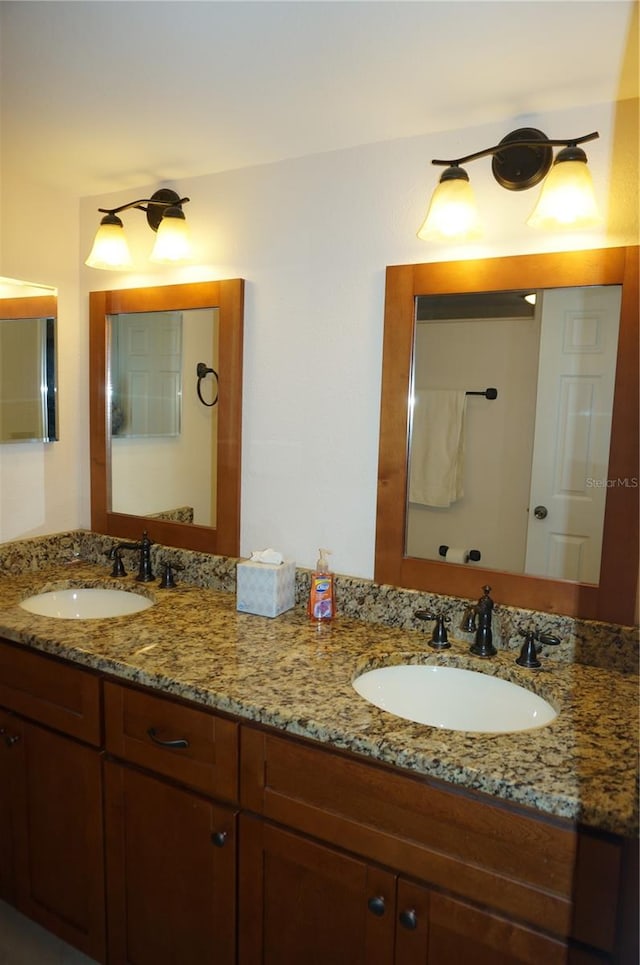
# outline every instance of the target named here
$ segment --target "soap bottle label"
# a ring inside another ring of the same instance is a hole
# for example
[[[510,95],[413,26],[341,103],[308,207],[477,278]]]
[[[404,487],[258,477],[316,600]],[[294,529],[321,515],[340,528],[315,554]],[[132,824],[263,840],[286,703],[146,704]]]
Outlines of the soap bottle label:
[[[308,612],[310,617],[317,620],[330,620],[334,615],[333,579],[331,575],[323,574],[313,574],[311,580],[311,587]]]

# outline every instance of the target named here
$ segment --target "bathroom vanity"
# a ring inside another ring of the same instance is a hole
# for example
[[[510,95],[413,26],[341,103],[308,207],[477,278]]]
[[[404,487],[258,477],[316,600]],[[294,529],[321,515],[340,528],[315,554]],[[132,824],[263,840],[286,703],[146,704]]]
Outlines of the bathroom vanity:
[[[17,604],[27,595],[65,585],[108,586],[104,565],[74,563],[3,576],[0,590],[0,896],[100,962],[238,965],[440,965],[460,961],[506,964],[634,962],[637,901],[637,685],[632,675],[548,660],[538,673],[517,668],[511,652],[501,652],[483,668],[540,692],[559,712],[555,721],[537,730],[512,734],[445,732],[390,716],[357,696],[350,683],[363,668],[403,661],[439,661],[479,669],[466,644],[457,643],[444,655],[432,655],[425,634],[341,618],[317,629],[298,608],[274,620],[236,612],[233,594],[182,584],[173,590],[148,589],[154,606],[131,616],[83,622],[30,615]],[[140,590],[130,576],[117,585]]]

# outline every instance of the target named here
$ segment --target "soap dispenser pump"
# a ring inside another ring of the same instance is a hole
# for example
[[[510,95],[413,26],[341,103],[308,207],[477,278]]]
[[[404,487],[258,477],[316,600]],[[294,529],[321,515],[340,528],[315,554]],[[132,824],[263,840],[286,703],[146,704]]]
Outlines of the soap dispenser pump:
[[[326,558],[330,551],[320,548],[316,568],[312,573],[308,609],[309,618],[319,621],[331,620],[335,614],[334,575],[329,570],[329,566]]]

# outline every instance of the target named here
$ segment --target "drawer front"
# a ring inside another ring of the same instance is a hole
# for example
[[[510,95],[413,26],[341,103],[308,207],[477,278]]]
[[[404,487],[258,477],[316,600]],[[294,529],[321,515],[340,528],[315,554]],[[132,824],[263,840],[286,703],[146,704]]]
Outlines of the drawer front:
[[[110,682],[105,682],[105,706],[106,748],[110,754],[153,771],[211,795],[234,803],[238,797],[238,725],[212,713],[185,706],[168,699]]]
[[[241,802],[243,807],[465,897],[473,899],[484,893],[494,908],[547,929],[559,935],[567,934],[571,926],[571,889],[577,837],[572,829],[526,815],[417,778],[269,732],[243,726],[241,744]]]
[[[21,646],[16,646],[0,641],[0,705],[31,719],[96,746],[101,745],[101,721],[100,682],[97,676],[78,668],[61,662]]]

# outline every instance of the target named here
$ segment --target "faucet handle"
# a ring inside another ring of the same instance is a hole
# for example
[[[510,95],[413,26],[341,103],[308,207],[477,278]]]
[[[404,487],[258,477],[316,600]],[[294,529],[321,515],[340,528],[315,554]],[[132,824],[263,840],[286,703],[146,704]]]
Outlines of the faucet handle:
[[[109,552],[109,558],[113,560],[113,567],[111,573],[111,577],[121,577],[126,576],[126,570],[124,566],[121,554],[119,549],[116,547]]]
[[[562,640],[558,636],[551,634],[543,633],[539,633],[537,637],[540,643],[545,645],[552,646],[556,646],[560,644]]]
[[[544,633],[532,626],[528,627],[517,627],[524,638],[524,641],[520,655],[516,661],[521,667],[530,666],[540,666],[539,661],[537,664],[527,663],[522,663],[521,661],[535,658],[531,656],[539,654],[542,649],[543,645],[549,647],[557,647],[563,641],[553,633]]]
[[[446,619],[443,613],[435,617],[437,618],[433,629],[430,645],[435,649],[443,650],[452,647],[448,640],[447,630],[445,625]]]
[[[530,630],[525,633],[525,640],[523,644],[519,655],[515,662],[520,666],[527,669],[532,669],[539,668],[541,664],[538,658],[538,649],[536,646],[536,635],[534,631]]]
[[[465,607],[461,621],[460,627],[461,631],[470,633],[476,631],[476,607],[472,605]]]
[[[540,667],[541,663],[538,659],[538,655],[541,649],[542,645],[553,646],[558,646],[561,642],[559,637],[555,635],[537,631],[532,627],[519,629],[525,638],[519,656],[516,660],[517,664],[528,669]]]
[[[447,649],[452,646],[448,641],[447,630],[445,625],[446,619],[444,613],[434,614],[429,611],[423,610],[418,610],[415,614],[416,618],[422,620],[435,620],[435,624],[432,633],[430,644],[434,649]]]
[[[162,562],[161,564],[163,571],[162,575],[159,581],[159,588],[175,588],[176,584],[174,576],[174,570],[180,570],[184,568],[181,565],[169,562]]]

